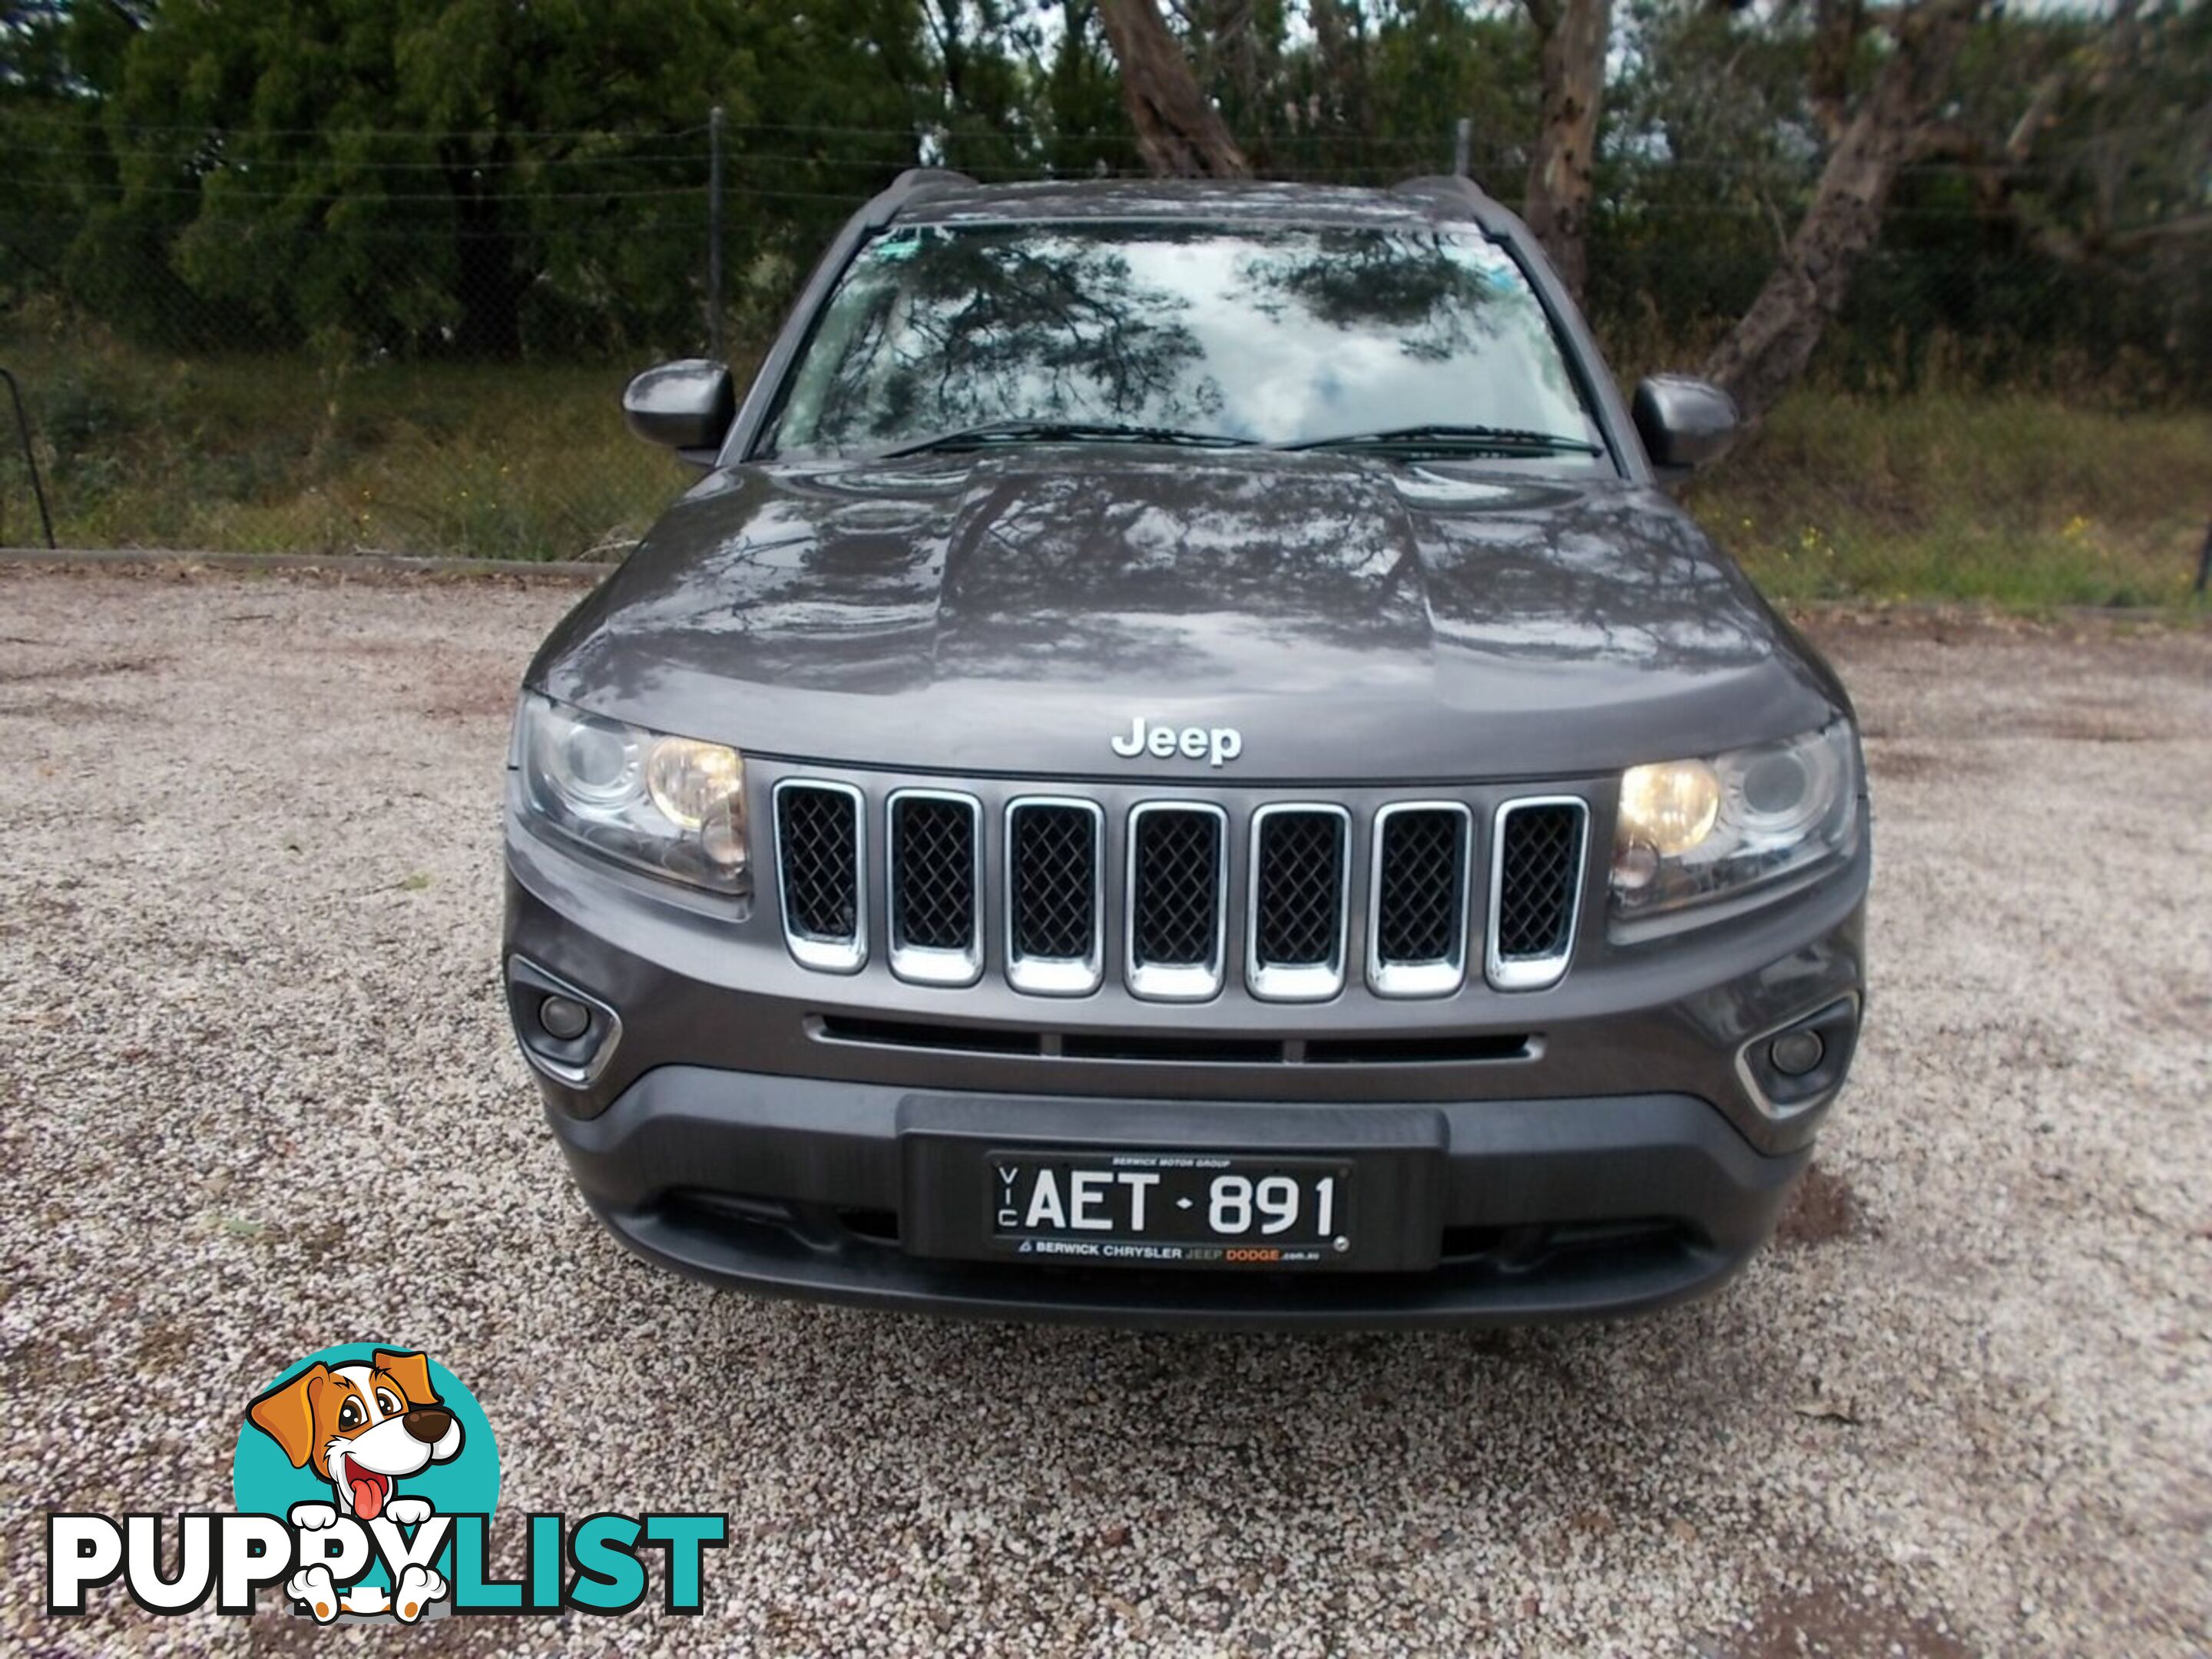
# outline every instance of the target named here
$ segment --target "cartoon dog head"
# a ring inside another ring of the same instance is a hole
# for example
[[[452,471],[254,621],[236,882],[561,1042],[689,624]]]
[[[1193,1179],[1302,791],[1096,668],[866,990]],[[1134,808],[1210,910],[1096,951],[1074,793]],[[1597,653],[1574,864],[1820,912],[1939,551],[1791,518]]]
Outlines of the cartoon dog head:
[[[381,1514],[392,1496],[396,1480],[459,1454],[463,1431],[454,1414],[437,1401],[424,1354],[375,1350],[368,1362],[328,1367],[319,1361],[252,1401],[248,1419],[277,1442],[295,1468],[307,1467],[333,1486],[341,1511],[370,1522]]]

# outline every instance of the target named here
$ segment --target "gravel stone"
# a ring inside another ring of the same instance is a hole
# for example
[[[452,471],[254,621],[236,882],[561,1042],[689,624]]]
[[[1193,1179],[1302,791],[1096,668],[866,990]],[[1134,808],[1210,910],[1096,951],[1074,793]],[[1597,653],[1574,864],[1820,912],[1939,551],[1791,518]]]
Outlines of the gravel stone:
[[[425,1346],[472,1387],[499,1436],[507,1478],[495,1555],[512,1563],[526,1511],[700,1508],[732,1515],[731,1547],[708,1559],[704,1619],[451,1620],[405,1638],[411,1650],[451,1653],[1386,1653],[2204,1652],[2212,1631],[2212,639],[2199,632],[1830,614],[1814,624],[1860,700],[1877,794],[1870,1027],[1805,1204],[1772,1249],[1717,1299],[1634,1322],[1471,1336],[1224,1337],[994,1327],[756,1302],[648,1270],[604,1237],[565,1182],[496,994],[501,761],[517,676],[573,583],[0,570],[0,1385],[6,1395],[0,1643],[46,1652],[359,1651],[389,1637],[316,1631],[268,1599],[252,1620],[151,1618],[111,1589],[72,1625],[45,1613],[43,1510],[226,1509],[235,1429],[249,1395],[303,1352],[364,1337]]]

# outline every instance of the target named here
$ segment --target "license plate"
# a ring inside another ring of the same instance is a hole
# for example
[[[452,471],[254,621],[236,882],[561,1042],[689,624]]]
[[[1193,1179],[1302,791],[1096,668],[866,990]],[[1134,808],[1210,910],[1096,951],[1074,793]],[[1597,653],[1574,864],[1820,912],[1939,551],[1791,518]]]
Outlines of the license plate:
[[[986,1173],[992,1238],[1005,1253],[1032,1259],[1137,1266],[1292,1267],[1340,1263],[1352,1251],[1351,1164],[1324,1159],[1247,1158],[1193,1152],[1043,1153],[1002,1151],[990,1155]]]

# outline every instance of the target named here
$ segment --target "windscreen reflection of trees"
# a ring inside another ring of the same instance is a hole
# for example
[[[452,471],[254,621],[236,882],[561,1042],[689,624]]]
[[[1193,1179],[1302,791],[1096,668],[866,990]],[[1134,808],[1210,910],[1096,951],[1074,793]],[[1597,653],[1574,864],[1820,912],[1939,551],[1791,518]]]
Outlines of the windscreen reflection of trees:
[[[842,452],[925,438],[999,420],[1033,420],[1146,425],[1248,437],[1280,420],[1280,412],[1249,407],[1276,330],[1395,340],[1410,367],[1467,366],[1510,343],[1511,375],[1535,374],[1551,395],[1531,404],[1578,406],[1547,319],[1518,276],[1485,246],[1357,228],[1224,238],[1218,231],[1147,227],[1143,234],[1008,229],[908,234],[879,242],[847,278],[800,372],[777,441],[786,450]],[[1171,246],[1239,251],[1210,294],[1146,272],[1152,251]],[[1444,418],[1463,402],[1459,380],[1409,374],[1404,419]],[[1188,320],[1202,301],[1204,342]]]
[[[1407,356],[1437,363],[1474,349],[1480,338],[1494,337],[1499,322],[1486,305],[1489,294],[1483,276],[1449,253],[1440,239],[1421,243],[1359,231],[1329,231],[1253,256],[1243,263],[1239,274],[1251,288],[1254,308],[1272,320],[1282,321],[1288,301],[1297,301],[1314,319],[1339,331],[1396,330]]]
[[[1438,236],[1417,238],[1354,229],[1327,230],[1248,260],[1240,273],[1256,292],[1254,308],[1280,321],[1285,298],[1296,301],[1316,320],[1340,331],[1369,333],[1394,329],[1406,356],[1433,365],[1480,356],[1485,346],[1511,338],[1522,347],[1515,365],[1532,368],[1554,398],[1571,406],[1580,404],[1545,313],[1506,256],[1489,245]]]
[[[1202,354],[1197,339],[1179,319],[1190,302],[1166,288],[1139,280],[1119,246],[1089,238],[1009,232],[930,235],[883,246],[838,300],[862,308],[810,412],[804,374],[787,438],[796,447],[844,447],[926,437],[1000,419],[1060,420],[1194,427],[1219,410],[1222,392],[1209,376],[1183,385],[1184,373]]]

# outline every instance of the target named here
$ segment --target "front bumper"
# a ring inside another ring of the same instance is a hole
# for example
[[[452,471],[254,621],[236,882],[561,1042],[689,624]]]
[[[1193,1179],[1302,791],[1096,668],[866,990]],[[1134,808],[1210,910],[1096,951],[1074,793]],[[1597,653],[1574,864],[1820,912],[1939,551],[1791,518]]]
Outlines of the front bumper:
[[[547,1116],[583,1196],[622,1242],[650,1261],[757,1291],[892,1309],[1141,1326],[1310,1328],[1498,1324],[1649,1310],[1717,1288],[1764,1242],[1809,1153],[1759,1154],[1709,1104],[1683,1094],[1352,1107],[975,1096],[671,1066],[650,1071],[598,1115],[579,1118],[550,1103]],[[1437,1183],[1432,1265],[1419,1272],[1161,1270],[1009,1264],[909,1255],[901,1238],[957,1229],[981,1186],[916,1179],[918,1168],[952,1169],[1011,1140],[1066,1149],[1185,1146],[1232,1152],[1387,1144],[1430,1149]]]
[[[1788,898],[1651,944],[1620,945],[1586,927],[1568,976],[1540,993],[1501,994],[1476,982],[1436,1000],[1264,1004],[1233,990],[1204,1008],[1136,1004],[1115,982],[1087,999],[1019,996],[993,974],[963,991],[902,983],[876,963],[850,976],[807,971],[786,950],[775,917],[572,855],[510,817],[506,944],[511,1010],[520,1023],[551,985],[570,987],[619,1020],[618,1041],[567,1067],[534,1059],[550,1122],[582,1194],[625,1244],[670,1267],[763,1291],[890,1307],[1132,1324],[1474,1325],[1650,1310],[1717,1287],[1767,1237],[1843,1081],[1858,1029],[1870,848]],[[1386,1261],[1291,1269],[1066,1267],[975,1259],[956,1245],[981,1200],[967,1179],[988,1150],[1194,1150],[1252,1156],[1354,1150],[1376,1140],[1424,1162],[1430,1194]],[[1752,1060],[1777,1032],[1820,1017],[1826,1066],[1778,1108]]]

